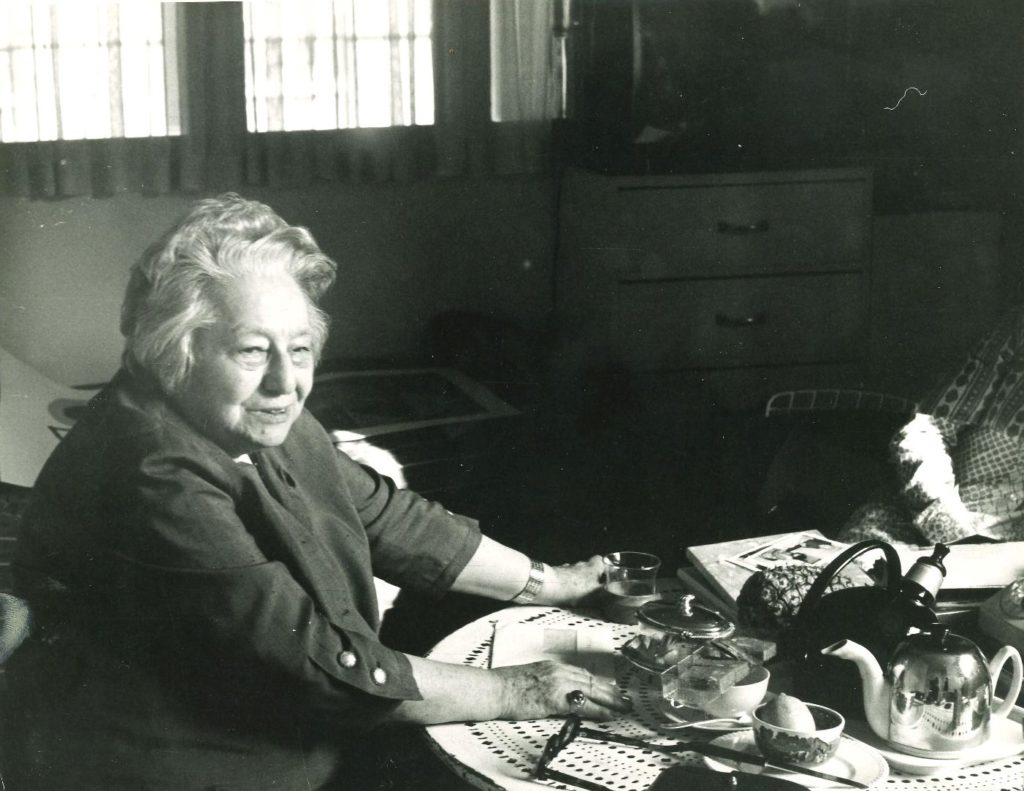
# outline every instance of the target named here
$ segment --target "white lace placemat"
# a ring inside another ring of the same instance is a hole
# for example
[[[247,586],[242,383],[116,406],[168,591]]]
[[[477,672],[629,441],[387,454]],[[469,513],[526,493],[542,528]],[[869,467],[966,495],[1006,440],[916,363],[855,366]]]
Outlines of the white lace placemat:
[[[549,736],[560,728],[562,721],[557,718],[516,722],[500,721],[439,725],[426,728],[426,738],[432,750],[458,775],[480,789],[511,791],[536,791],[541,788],[571,788],[554,782],[533,780],[529,777]],[[678,764],[701,765],[704,759],[692,752],[669,757],[649,750],[579,740],[574,742],[553,761],[552,767],[605,786],[613,791],[645,791],[664,768]],[[530,623],[556,628],[607,629],[608,623],[591,616],[549,607],[512,607],[474,621],[443,640],[428,654],[431,659],[478,667],[488,667],[494,628],[503,623]],[[929,776],[910,776],[893,773],[877,787],[916,789],[923,791],[1022,791],[1024,787],[1024,757],[1018,757]],[[674,739],[657,729],[665,718],[657,712],[661,694],[657,679],[617,657],[616,676],[619,687],[631,697],[635,708],[632,716],[594,726],[612,732],[652,741],[670,742]],[[612,624],[616,649],[635,633],[635,627]]]

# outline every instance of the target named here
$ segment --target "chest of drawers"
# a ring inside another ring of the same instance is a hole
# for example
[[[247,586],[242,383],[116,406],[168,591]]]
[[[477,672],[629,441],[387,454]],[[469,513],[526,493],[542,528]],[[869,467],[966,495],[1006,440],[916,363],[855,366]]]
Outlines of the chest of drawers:
[[[686,371],[715,384],[733,400],[756,400],[778,388],[851,384],[865,350],[870,250],[871,173],[858,169],[687,176],[609,177],[576,171],[567,174],[563,187],[556,300],[563,322],[579,341],[582,364],[618,367],[639,375]]]

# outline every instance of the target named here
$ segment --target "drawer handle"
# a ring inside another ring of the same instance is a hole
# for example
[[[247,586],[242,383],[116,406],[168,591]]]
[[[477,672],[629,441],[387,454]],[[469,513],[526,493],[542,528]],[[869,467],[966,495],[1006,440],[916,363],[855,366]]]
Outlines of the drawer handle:
[[[719,221],[717,225],[718,232],[722,234],[735,236],[752,234],[757,233],[767,233],[770,229],[770,225],[767,219],[763,219],[754,223],[746,224],[738,224],[725,221]]]
[[[731,317],[721,313],[717,313],[715,317],[715,321],[718,326],[736,328],[759,326],[767,324],[768,320],[768,315],[764,311],[750,316],[742,317]]]

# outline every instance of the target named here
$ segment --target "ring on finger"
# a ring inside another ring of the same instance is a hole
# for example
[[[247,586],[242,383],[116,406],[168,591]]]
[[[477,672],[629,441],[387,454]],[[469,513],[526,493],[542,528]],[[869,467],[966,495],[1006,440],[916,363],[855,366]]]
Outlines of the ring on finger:
[[[586,703],[587,697],[583,691],[578,689],[576,689],[567,693],[566,697],[571,713],[578,713]]]

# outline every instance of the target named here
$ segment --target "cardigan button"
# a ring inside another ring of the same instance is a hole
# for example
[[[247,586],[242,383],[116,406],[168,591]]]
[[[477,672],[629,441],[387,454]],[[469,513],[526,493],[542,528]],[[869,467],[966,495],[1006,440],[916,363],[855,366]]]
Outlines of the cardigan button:
[[[343,651],[338,656],[338,662],[342,667],[350,669],[356,666],[358,660],[356,655],[350,651]]]
[[[376,684],[381,685],[385,684],[387,680],[387,672],[382,668],[379,667],[374,669],[371,675],[373,680]]]

